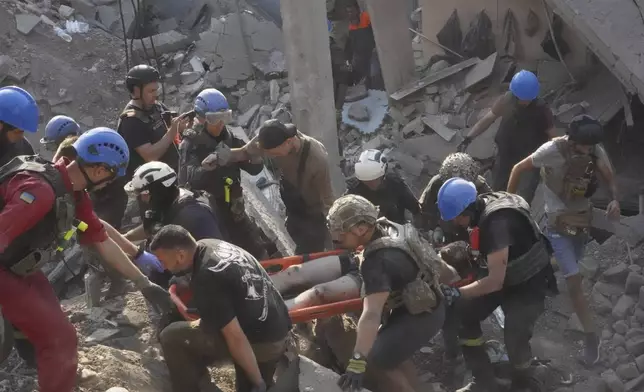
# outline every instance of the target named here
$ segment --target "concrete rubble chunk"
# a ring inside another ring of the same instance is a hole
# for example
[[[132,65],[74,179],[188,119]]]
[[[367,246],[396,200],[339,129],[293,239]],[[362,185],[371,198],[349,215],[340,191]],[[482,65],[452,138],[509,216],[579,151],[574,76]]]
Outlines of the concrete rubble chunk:
[[[623,364],[617,367],[616,372],[618,376],[624,380],[631,380],[639,376],[640,373],[635,363],[629,363],[627,364]]]
[[[183,85],[179,87],[179,92],[187,96],[191,96],[197,93],[202,90],[205,84],[205,79],[202,78],[191,84],[189,84]]]
[[[97,19],[106,27],[111,30],[115,28],[117,22],[120,22],[120,17],[118,11],[114,7],[110,6],[98,6],[97,9]]]
[[[256,104],[249,109],[241,115],[239,116],[237,120],[237,124],[242,127],[247,128],[250,124],[259,110],[260,106],[259,104]]]
[[[340,376],[336,373],[312,361],[306,357],[300,355],[300,365],[299,390],[305,392],[339,392],[339,387],[337,386],[337,382]],[[362,392],[370,392],[366,389],[363,389]]]
[[[445,141],[450,142],[454,137],[457,132],[449,128],[444,125],[440,116],[427,115],[422,118],[424,124],[428,126],[431,129],[437,134],[441,136]]]
[[[499,54],[495,52],[482,61],[477,64],[466,73],[464,80],[464,89],[468,90],[477,84],[489,77],[492,73],[494,69],[498,55]]]
[[[613,305],[611,300],[599,292],[594,290],[591,293],[591,300],[594,305],[596,310],[598,314],[604,315],[612,313]]]
[[[388,157],[393,158],[397,162],[398,162],[403,170],[408,173],[415,176],[419,176],[422,172],[424,165],[422,161],[413,157],[412,155],[406,154],[402,151],[394,148],[390,153],[389,151]]]
[[[608,392],[624,392],[625,388],[624,384],[621,380],[617,375],[614,370],[610,369],[605,371],[601,374],[601,378],[603,379],[606,384],[608,388]]]
[[[71,7],[80,14],[89,20],[95,20],[97,11],[95,4],[88,0],[70,0]]]
[[[345,98],[345,102],[354,102],[362,99],[368,96],[368,92],[365,85],[361,84],[358,84],[354,86],[350,86],[347,91]]]
[[[623,335],[624,335],[628,332],[629,328],[629,326],[626,321],[622,320],[617,320],[613,325],[613,330],[617,333]]]
[[[600,281],[597,281],[593,287],[593,291],[596,291],[605,296],[610,298],[611,297],[621,295],[623,292],[623,287],[618,284],[612,284]]]
[[[633,298],[627,295],[622,295],[624,296],[620,297],[612,312],[613,317],[617,319],[625,319],[630,313],[635,306],[636,302]]]
[[[388,115],[396,122],[404,126],[409,123],[409,119],[402,113],[402,111],[395,107],[391,106],[389,108]]]
[[[625,284],[627,278],[629,273],[628,266],[624,263],[620,263],[606,270],[602,275],[602,280],[609,283]]]
[[[98,329],[91,334],[91,335],[86,338],[86,342],[88,343],[92,343],[93,342],[98,343],[102,342],[119,333],[119,329]]]
[[[271,104],[273,105],[277,104],[278,101],[280,96],[280,87],[278,82],[276,79],[272,79],[269,83],[269,95]]]
[[[261,106],[264,102],[264,98],[260,90],[256,90],[254,91],[250,91],[246,94],[241,97],[238,104],[238,110],[241,112],[245,112],[252,107],[259,104]]]
[[[628,274],[625,285],[625,294],[639,294],[641,289],[644,285],[644,276],[633,272]]]
[[[579,115],[585,112],[589,104],[585,102],[575,103],[574,104],[566,103],[560,106],[555,116],[556,116],[557,120],[565,124],[569,124],[575,116]]]
[[[352,120],[363,122],[369,121],[370,117],[370,113],[368,107],[358,102],[353,102],[349,108],[348,115]]]
[[[639,290],[639,297],[638,304],[640,309],[644,309],[644,287],[641,287]]]
[[[363,150],[372,149],[379,149],[384,146],[390,146],[394,145],[392,141],[386,138],[381,135],[378,135],[363,144]]]
[[[176,31],[170,31],[164,33],[158,34],[151,37],[154,43],[157,55],[159,55],[176,51],[183,49],[192,43],[192,39]],[[144,55],[143,48],[140,40],[135,40],[133,46],[133,51],[138,55]],[[145,44],[148,51],[151,49],[149,39],[145,39]]]
[[[285,93],[287,94],[283,94],[279,99],[279,102],[286,104],[286,103],[290,102],[290,93]]]
[[[411,134],[417,134],[419,135],[423,133],[424,127],[421,117],[417,117],[402,128],[402,131],[403,135],[407,136]]]
[[[644,355],[644,336],[640,335],[627,340],[626,343],[626,349],[631,355],[636,356]]]
[[[205,69],[203,65],[203,61],[200,57],[195,56],[190,59],[189,63],[193,70],[193,71],[198,73],[202,76],[205,72]]]
[[[439,163],[443,161],[450,153],[454,152],[458,143],[455,137],[451,142],[447,142],[444,138],[437,134],[432,134],[405,140],[401,143],[400,148],[409,154],[417,156],[426,156],[434,162]]]
[[[75,11],[75,9],[66,5],[60,5],[60,8],[59,6],[58,11],[61,16],[62,17],[66,19],[70,18],[74,13]]]
[[[280,73],[286,71],[286,63],[284,55],[282,51],[275,50],[271,52],[268,56],[261,56],[261,59],[254,59],[253,66],[263,74],[266,75],[272,72],[276,72]],[[254,54],[258,55],[258,51]]]
[[[626,339],[623,335],[616,333],[612,338],[612,343],[614,347],[621,347],[625,346],[626,340]],[[578,332],[583,332],[583,329]]]
[[[435,97],[435,98],[427,100],[425,103],[425,113],[429,115],[435,115],[439,114],[440,110],[440,99],[439,97]]]
[[[635,337],[644,335],[644,329],[639,328],[635,328],[631,327],[625,336],[627,340]]]
[[[644,383],[644,375],[640,375],[640,376],[632,380],[627,382],[625,385],[625,392],[633,392],[641,390],[640,388]]]
[[[181,83],[186,84],[190,84],[194,83],[200,79],[202,75],[198,72],[190,71],[192,72],[182,72],[180,75]]]
[[[41,20],[38,16],[30,14],[15,14],[16,26],[17,30],[24,35],[28,35],[35,27]]]

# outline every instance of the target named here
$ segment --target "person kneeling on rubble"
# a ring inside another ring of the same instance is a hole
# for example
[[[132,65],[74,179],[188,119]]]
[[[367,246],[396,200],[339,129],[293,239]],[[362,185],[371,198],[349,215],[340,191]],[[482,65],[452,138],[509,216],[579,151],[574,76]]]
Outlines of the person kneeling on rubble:
[[[378,208],[361,196],[345,195],[334,202],[327,216],[327,224],[336,247],[352,250],[364,245],[363,258],[360,269],[363,279],[362,293],[364,298],[363,310],[357,326],[357,337],[354,353],[345,372],[338,383],[343,390],[361,390],[367,364],[378,370],[375,374],[383,391],[413,392],[416,384],[415,371],[408,373],[404,371],[411,363],[411,357],[422,345],[427,343],[440,329],[444,322],[445,307],[438,279],[449,282],[456,276],[456,271],[441,260],[427,242],[421,238],[411,224],[399,225],[383,218],[378,219],[379,213]]]
[[[441,220],[437,205],[438,192],[441,186],[449,179],[455,177],[459,177],[474,183],[479,194],[491,192],[492,190],[484,178],[479,174],[480,168],[477,162],[469,154],[457,152],[448,155],[442,163],[437,174],[432,177],[422,193],[420,199],[422,219],[421,227],[426,231],[433,231],[433,240],[436,245],[448,244],[455,241],[469,241],[468,231],[464,228],[458,227],[448,222]]]
[[[203,161],[212,153],[233,148],[241,148],[246,144],[233,134],[228,125],[232,120],[232,114],[226,97],[218,90],[211,88],[203,90],[196,98],[194,104],[195,122],[192,128],[184,131],[179,149],[180,157],[179,184],[190,189],[207,191],[214,197],[222,223],[222,227],[227,235],[226,239],[250,252],[258,260],[268,259],[269,255],[265,247],[264,234],[255,221],[246,211],[240,173],[243,170],[251,175],[258,175],[263,169],[263,162],[254,163],[249,160],[231,163],[225,166],[209,165],[202,165]]]
[[[606,213],[610,217],[619,219],[620,213],[617,186],[611,164],[607,154],[600,144],[604,135],[602,126],[598,121],[586,114],[574,117],[568,127],[567,135],[547,142],[513,168],[508,185],[508,192],[515,192],[521,176],[527,171],[541,168],[544,187],[544,197],[547,220],[547,235],[553,247],[556,260],[566,281],[571,302],[586,334],[584,354],[581,360],[590,367],[598,362],[600,354],[599,349],[600,342],[590,309],[582,288],[582,277],[577,263],[583,258],[585,245],[589,240],[589,232],[592,221],[592,206],[590,199],[598,187],[598,174],[605,179],[612,193],[613,199],[607,206]]]
[[[182,226],[197,240],[209,238],[223,239],[218,223],[214,207],[211,203],[210,195],[201,191],[189,191],[178,186],[176,173],[168,164],[157,161],[152,161],[144,164],[135,171],[132,180],[125,185],[125,191],[136,196],[143,223],[125,234],[125,237],[131,241],[142,241],[153,237],[163,226],[171,224]],[[163,274],[164,270],[160,264],[146,265],[143,269],[145,273],[151,276],[153,281],[165,286],[170,278],[170,274]]]
[[[472,372],[474,381],[458,391],[497,391],[497,385],[492,365],[486,351],[480,323],[484,320],[500,305],[505,314],[504,338],[510,363],[513,368],[513,388],[531,388],[535,382],[533,360],[530,343],[535,323],[544,310],[545,297],[554,279],[554,272],[550,262],[551,247],[530,214],[529,205],[520,196],[503,192],[496,192],[479,195],[473,183],[460,178],[453,178],[446,181],[441,187],[438,194],[438,207],[443,220],[450,221],[461,227],[479,228],[480,234],[479,252],[487,260],[487,270],[481,270],[482,278],[461,288],[442,286],[447,301],[455,305],[461,319],[460,339],[463,345],[462,350],[466,364]]]
[[[174,392],[205,391],[202,383],[211,384],[207,365],[219,361],[232,359],[235,365],[236,379],[236,391],[241,392],[262,392],[271,386],[277,363],[284,355],[291,340],[290,335],[291,323],[287,309],[280,294],[273,285],[268,275],[259,262],[243,249],[229,243],[215,239],[195,240],[186,229],[176,225],[169,225],[162,228],[151,241],[150,248],[166,269],[176,274],[192,272],[191,286],[195,307],[200,317],[199,321],[173,323],[160,332],[160,341],[169,371]]]
[[[388,166],[386,158],[382,156],[382,152],[374,149],[362,151],[355,165],[355,178],[347,180],[347,189],[346,194],[354,194],[364,197],[375,205],[379,206],[380,214],[395,223],[402,224],[406,223],[405,211],[410,211],[415,221],[419,219],[420,211],[419,202],[403,179],[393,171],[388,171]]]
[[[140,251],[105,222],[100,221],[93,211],[91,202],[85,190],[97,189],[125,174],[129,156],[125,142],[115,131],[105,128],[97,128],[84,133],[74,144],[78,157],[73,161],[62,159],[54,164],[36,156],[17,156],[0,169],[0,199],[4,203],[0,213],[0,305],[4,317],[23,333],[36,348],[39,384],[41,392],[71,392],[76,385],[77,353],[76,331],[63,312],[46,277],[40,269],[46,263],[56,259],[56,254],[64,249],[73,233],[80,231],[80,244],[94,245],[104,261],[132,280],[147,300],[161,312],[171,311],[173,305],[166,291],[149,281],[131,262],[140,263],[156,257],[149,253]],[[0,90],[0,123],[31,131],[28,124],[37,124],[38,114],[35,101],[23,91]],[[7,106],[12,110],[1,110]],[[5,353],[0,352],[1,360]]]

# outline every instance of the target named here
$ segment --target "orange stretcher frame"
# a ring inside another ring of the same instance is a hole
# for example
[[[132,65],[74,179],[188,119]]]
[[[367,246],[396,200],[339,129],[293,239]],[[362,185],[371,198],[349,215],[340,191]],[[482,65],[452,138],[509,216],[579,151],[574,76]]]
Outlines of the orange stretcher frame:
[[[317,319],[327,318],[344,313],[361,311],[362,307],[362,298],[356,298],[347,300],[326,304],[290,311],[289,314],[293,323],[299,323],[311,321]],[[261,265],[265,268],[269,275],[278,273],[291,266],[301,264],[307,261],[329,256],[338,255],[347,252],[343,250],[335,250],[331,251],[315,253],[260,261]],[[199,319],[197,315],[189,310],[185,304],[190,301],[192,294],[188,291],[179,293],[176,285],[171,285],[169,291],[171,298],[181,315],[188,321],[195,321]]]
[[[322,319],[345,313],[362,311],[362,298],[355,298],[347,300],[290,311],[289,314],[293,323],[301,323],[311,321],[317,319]],[[270,276],[277,273],[291,266],[301,264],[307,261],[329,256],[338,255],[347,252],[343,250],[335,250],[333,251],[323,252],[266,260],[260,262]],[[179,293],[176,285],[171,285],[169,291],[171,298],[181,315],[188,321],[195,321],[199,319],[197,315],[189,310],[185,304],[191,300],[192,293],[188,291]],[[464,279],[451,284],[453,287],[462,287],[474,281],[474,277],[472,273]]]

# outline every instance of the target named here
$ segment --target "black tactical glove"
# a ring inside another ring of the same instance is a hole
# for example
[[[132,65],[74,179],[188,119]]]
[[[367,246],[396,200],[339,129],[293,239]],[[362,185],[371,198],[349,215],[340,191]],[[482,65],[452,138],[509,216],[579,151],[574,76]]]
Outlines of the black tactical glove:
[[[146,300],[151,305],[155,312],[161,315],[173,312],[176,307],[172,301],[168,292],[156,284],[151,282],[146,277],[145,280],[141,280],[140,282],[135,282],[136,287],[138,288]]]
[[[472,141],[472,139],[471,138],[466,136],[462,141],[457,147],[457,152],[465,152]]]
[[[454,287],[449,286],[444,284],[441,284],[440,286],[447,306],[451,306],[461,297],[461,293],[459,289]]]
[[[343,391],[358,392],[362,390],[363,379],[366,368],[366,358],[356,354],[354,354],[354,358],[350,359],[345,372],[338,381],[338,385]]]

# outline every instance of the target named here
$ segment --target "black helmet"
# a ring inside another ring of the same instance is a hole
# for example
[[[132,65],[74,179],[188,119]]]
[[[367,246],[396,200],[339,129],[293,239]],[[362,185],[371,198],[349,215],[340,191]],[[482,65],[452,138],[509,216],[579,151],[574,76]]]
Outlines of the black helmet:
[[[156,82],[160,80],[160,75],[157,69],[153,67],[148,65],[143,64],[135,66],[128,71],[126,78],[126,86],[129,92],[133,92],[134,87],[137,86],[141,87],[149,83]]]
[[[574,117],[570,123],[567,131],[568,139],[573,142],[582,145],[594,145],[603,141],[603,128],[600,122],[594,118],[585,114]]]

